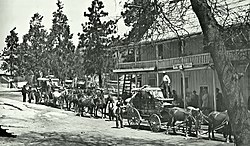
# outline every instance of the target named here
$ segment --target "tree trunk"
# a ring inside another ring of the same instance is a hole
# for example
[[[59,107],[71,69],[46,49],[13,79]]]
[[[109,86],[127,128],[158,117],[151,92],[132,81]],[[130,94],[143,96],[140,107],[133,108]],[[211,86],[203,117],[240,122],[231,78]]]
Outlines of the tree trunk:
[[[204,50],[210,53],[213,60],[215,69],[216,69],[221,86],[223,94],[225,97],[225,105],[229,105],[227,107],[236,145],[239,146],[246,146],[250,144],[250,117],[249,113],[247,109],[247,101],[243,97],[240,86],[240,82],[241,76],[237,73],[235,68],[230,61],[226,53],[226,49],[223,38],[223,30],[214,17],[214,15],[211,10],[211,7],[208,5],[207,0],[190,0],[193,10],[197,16],[204,35],[204,46],[205,44]]]
[[[102,77],[102,73],[100,73],[102,72],[98,73],[99,83],[99,87],[102,88],[102,82],[103,84]]]

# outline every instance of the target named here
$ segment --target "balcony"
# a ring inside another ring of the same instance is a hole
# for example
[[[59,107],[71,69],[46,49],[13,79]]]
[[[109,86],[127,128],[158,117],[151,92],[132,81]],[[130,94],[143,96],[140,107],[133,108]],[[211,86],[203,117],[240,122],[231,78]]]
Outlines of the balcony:
[[[137,71],[141,70],[146,71],[154,71],[154,68],[158,67],[158,70],[172,69],[173,67],[173,65],[179,64],[192,63],[192,66],[196,67],[197,66],[204,66],[209,64],[213,62],[211,57],[210,53],[204,53],[202,54],[190,55],[188,56],[173,58],[157,60],[143,61],[133,62],[129,62],[119,63],[117,66],[116,70],[124,70],[124,72],[129,71],[127,72],[134,71],[138,70]],[[250,56],[250,49],[245,49],[247,50],[233,51],[228,51],[228,54],[231,60],[242,60],[243,53],[246,60],[247,56],[249,60]]]
[[[211,58],[209,53],[205,53],[205,54],[192,55],[190,56],[180,57],[167,59],[155,60],[146,61],[130,62],[119,63],[117,67],[117,69],[122,70],[127,69],[125,70],[139,69],[143,69],[156,68],[158,65],[158,70],[165,69],[173,68],[173,65],[178,64],[192,63],[194,65],[203,65],[208,64],[211,62]]]

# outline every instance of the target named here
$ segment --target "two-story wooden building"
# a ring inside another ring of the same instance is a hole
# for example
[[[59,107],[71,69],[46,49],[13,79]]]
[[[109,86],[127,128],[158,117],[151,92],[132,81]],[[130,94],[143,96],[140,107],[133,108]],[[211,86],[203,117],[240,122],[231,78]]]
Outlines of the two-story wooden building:
[[[176,90],[179,97],[185,97],[184,99],[188,100],[193,90],[195,90],[201,98],[203,89],[207,89],[209,96],[209,106],[213,109],[216,103],[215,98],[215,89],[221,87],[216,72],[213,68],[213,61],[209,53],[205,53],[203,50],[203,37],[202,33],[196,33],[185,37],[185,39],[171,38],[158,41],[142,42],[139,44],[116,47],[117,51],[118,61],[116,69],[112,71],[120,76],[131,74],[135,77],[134,80],[138,86],[149,85],[155,87],[159,86],[161,84],[163,76],[163,72],[167,72],[171,79],[172,85],[171,83],[172,90]],[[241,54],[250,56],[250,48],[245,50],[227,50],[239,72],[245,72],[243,79],[241,79],[244,98],[248,98],[250,95],[250,68],[241,56]],[[140,76],[140,82],[138,79]]]

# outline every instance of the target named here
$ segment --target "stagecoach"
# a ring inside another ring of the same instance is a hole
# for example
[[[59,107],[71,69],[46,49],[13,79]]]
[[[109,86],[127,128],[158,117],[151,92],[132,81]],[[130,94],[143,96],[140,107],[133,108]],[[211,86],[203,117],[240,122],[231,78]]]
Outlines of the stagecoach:
[[[133,94],[132,97],[125,100],[125,103],[127,103],[125,112],[124,113],[124,118],[128,120],[128,124],[137,128],[139,128],[141,122],[149,121],[148,122],[152,131],[156,132],[159,131],[164,123],[168,122],[169,118],[168,113],[163,111],[174,106],[172,104],[173,98],[164,98],[163,94],[160,88],[156,87],[143,87],[141,88],[134,88],[132,91]]]
[[[41,77],[37,79],[38,83],[38,89],[40,90],[41,98],[43,98],[46,105],[47,104],[51,103],[51,101],[49,100],[53,99],[52,103],[53,102],[54,103],[56,102],[55,97],[54,99],[52,95],[50,96],[48,92],[48,84],[52,84],[53,88],[52,94],[55,96],[59,96],[61,94],[59,93],[62,89],[63,88],[58,85],[60,85],[59,80],[58,78],[54,78],[54,76],[50,76],[52,75],[45,77]],[[50,82],[52,83],[49,83]]]

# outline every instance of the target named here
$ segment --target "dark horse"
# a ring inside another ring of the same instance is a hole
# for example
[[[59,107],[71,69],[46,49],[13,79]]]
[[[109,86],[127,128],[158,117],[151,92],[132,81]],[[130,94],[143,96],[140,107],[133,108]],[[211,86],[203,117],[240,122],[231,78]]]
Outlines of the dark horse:
[[[227,111],[221,112],[213,111],[207,116],[203,115],[205,121],[208,125],[208,136],[210,140],[211,138],[210,133],[212,133],[212,139],[214,139],[215,138],[214,133],[215,130],[217,130],[221,129],[223,133],[223,135],[226,139],[226,142],[232,142],[232,137],[231,139],[232,131],[230,123],[229,118]]]
[[[77,104],[79,114],[81,115],[79,116],[83,116],[83,112],[88,113],[89,113],[92,118],[93,114],[93,111],[95,107],[94,99],[92,95],[90,94],[85,93],[83,94],[79,94],[78,101],[78,106]]]
[[[94,99],[95,107],[94,113],[95,117],[98,117],[98,110],[101,110],[101,118],[106,117],[106,107],[107,103],[105,98],[104,97],[103,92],[102,90],[98,90],[97,89],[96,94]]]

